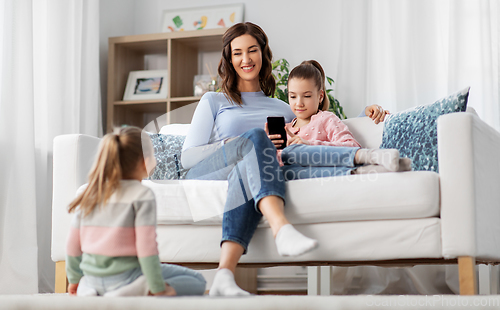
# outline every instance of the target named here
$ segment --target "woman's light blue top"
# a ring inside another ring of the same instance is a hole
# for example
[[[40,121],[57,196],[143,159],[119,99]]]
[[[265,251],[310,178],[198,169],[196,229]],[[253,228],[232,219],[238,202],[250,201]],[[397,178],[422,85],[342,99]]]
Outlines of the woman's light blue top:
[[[268,116],[284,116],[286,124],[296,117],[291,110],[289,105],[278,99],[268,97],[261,91],[257,92],[241,92],[243,105],[239,106],[230,102],[223,93],[207,92],[201,99],[194,113],[187,137],[183,146],[181,160],[184,168],[190,168],[220,148],[224,140],[228,138],[236,137],[253,128],[264,128]]]

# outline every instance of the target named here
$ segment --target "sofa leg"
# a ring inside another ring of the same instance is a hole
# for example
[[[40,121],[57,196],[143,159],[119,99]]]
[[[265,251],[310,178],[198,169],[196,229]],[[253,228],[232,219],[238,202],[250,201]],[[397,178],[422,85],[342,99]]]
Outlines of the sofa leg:
[[[475,257],[465,256],[463,257],[458,257],[459,279],[460,295],[477,295],[477,287],[476,270],[475,265],[476,267]]]
[[[307,278],[307,282],[308,286],[307,293],[309,295],[319,295],[320,291],[321,284],[320,282],[321,276],[320,271],[320,267],[316,266],[308,266],[307,269],[308,273]]]
[[[56,261],[56,266],[55,271],[56,269],[55,280],[55,293],[66,293],[67,291],[68,283],[66,275],[65,265],[65,261],[58,261],[57,263]]]
[[[236,270],[234,277],[235,275],[235,280],[239,287],[244,290],[248,292],[253,294],[257,294],[258,293],[257,286],[257,278],[258,268],[245,268],[237,267]]]
[[[332,267],[330,266],[321,266],[320,269],[320,295],[327,296],[331,295],[332,291]]]

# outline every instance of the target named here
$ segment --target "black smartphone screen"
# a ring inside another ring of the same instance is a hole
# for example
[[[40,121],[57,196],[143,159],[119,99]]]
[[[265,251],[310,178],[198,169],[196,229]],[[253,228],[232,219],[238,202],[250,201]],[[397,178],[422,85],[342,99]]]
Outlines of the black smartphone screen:
[[[285,122],[284,117],[280,116],[282,117],[267,117],[268,127],[269,133],[270,135],[275,134],[280,134],[283,141],[285,142],[277,149],[282,149],[286,147],[287,137],[285,129]]]

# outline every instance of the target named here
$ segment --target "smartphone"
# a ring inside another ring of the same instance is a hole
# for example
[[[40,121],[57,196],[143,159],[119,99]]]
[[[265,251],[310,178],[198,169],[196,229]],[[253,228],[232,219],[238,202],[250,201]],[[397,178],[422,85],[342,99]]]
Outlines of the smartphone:
[[[268,128],[270,136],[271,135],[275,134],[279,134],[281,135],[281,139],[285,141],[284,142],[278,149],[282,149],[286,147],[287,139],[287,137],[285,129],[285,121],[284,117],[280,116],[282,117],[267,117]]]

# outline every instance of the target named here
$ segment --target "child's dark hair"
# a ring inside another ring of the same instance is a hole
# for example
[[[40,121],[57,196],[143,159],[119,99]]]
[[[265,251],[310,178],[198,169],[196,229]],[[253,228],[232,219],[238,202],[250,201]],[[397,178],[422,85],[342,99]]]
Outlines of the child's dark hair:
[[[100,204],[105,204],[112,194],[119,188],[121,179],[125,178],[129,178],[129,174],[134,172],[141,160],[144,160],[144,156],[150,156],[150,154],[143,153],[143,143],[147,143],[144,148],[145,152],[149,153],[151,142],[149,136],[138,127],[124,127],[120,128],[116,128],[113,133],[106,134],[103,138],[100,144],[98,153],[90,173],[87,188],[69,204],[69,212],[73,212],[78,208],[81,212],[83,217],[89,214]]]
[[[318,109],[324,111],[328,110],[330,104],[329,99],[326,92],[325,83],[325,74],[323,69],[317,61],[313,60],[302,61],[304,62],[297,66],[290,72],[288,79],[288,83],[292,78],[305,79],[312,79],[315,83],[319,90],[323,90],[324,94],[323,99],[320,103]]]

